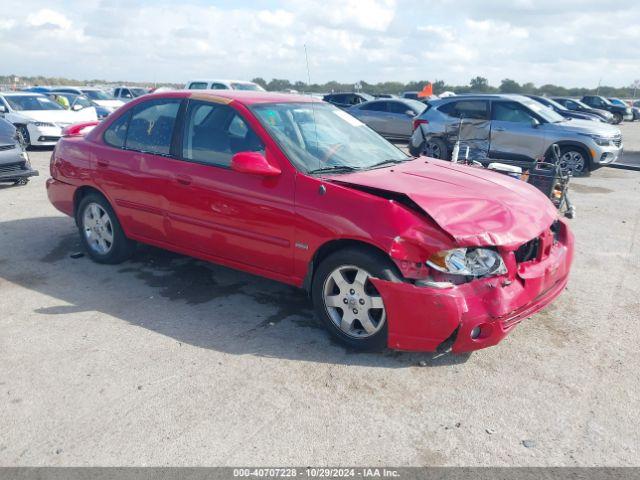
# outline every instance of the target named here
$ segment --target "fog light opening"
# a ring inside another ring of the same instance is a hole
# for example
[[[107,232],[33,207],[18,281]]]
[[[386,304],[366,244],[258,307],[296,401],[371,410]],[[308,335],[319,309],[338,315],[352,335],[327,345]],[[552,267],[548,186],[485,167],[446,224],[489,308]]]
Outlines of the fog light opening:
[[[470,335],[472,339],[476,339],[480,336],[481,332],[481,328],[478,326],[474,328],[473,328]]]

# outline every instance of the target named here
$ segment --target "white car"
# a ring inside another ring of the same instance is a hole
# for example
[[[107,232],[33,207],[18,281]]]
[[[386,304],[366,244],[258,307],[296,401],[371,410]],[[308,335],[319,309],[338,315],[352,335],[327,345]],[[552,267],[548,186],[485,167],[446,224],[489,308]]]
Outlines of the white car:
[[[73,93],[86,96],[90,100],[97,105],[108,109],[112,112],[126,103],[121,100],[117,99],[100,88],[94,87],[52,87],[52,91],[60,92]]]
[[[93,121],[97,121],[97,116],[95,108],[83,108],[77,111],[65,109],[57,103],[42,94],[26,92],[9,92],[0,94],[0,115],[15,126],[25,145],[42,146],[54,146],[62,134],[62,129],[72,124]]]
[[[119,87],[116,87],[113,92],[113,96],[117,99],[127,103],[137,97],[147,94],[148,90],[144,88],[138,87],[132,87],[123,86]]]
[[[185,84],[184,89],[193,90],[202,90],[206,89],[221,90],[238,90],[261,91],[265,90],[259,85],[250,81],[233,80],[207,79],[199,79],[197,80],[191,80]]]

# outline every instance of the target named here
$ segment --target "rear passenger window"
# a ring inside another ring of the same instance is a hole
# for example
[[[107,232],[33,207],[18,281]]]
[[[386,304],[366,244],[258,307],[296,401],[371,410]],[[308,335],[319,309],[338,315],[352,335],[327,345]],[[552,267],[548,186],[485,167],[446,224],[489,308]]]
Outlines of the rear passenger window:
[[[224,84],[218,83],[214,83],[211,85],[211,89],[218,90],[225,90],[229,88]]]
[[[193,82],[189,85],[189,89],[194,90],[207,89],[207,83],[205,82]]]
[[[124,147],[129,120],[131,116],[131,112],[127,112],[114,121],[105,131],[103,139],[104,138],[105,143],[115,147],[122,148]]]
[[[182,154],[183,159],[225,167],[230,167],[232,156],[236,153],[246,151],[264,151],[264,146],[259,138],[234,109],[225,105],[202,102],[191,102],[186,114],[183,139]]]
[[[482,101],[462,100],[464,101],[450,102],[438,108],[439,111],[448,115],[456,118],[477,119],[484,120],[488,119],[488,101]]]
[[[359,109],[365,111],[377,111],[386,112],[387,110],[387,102],[372,102],[362,105]]]
[[[173,130],[180,104],[180,100],[176,99],[170,99],[168,100],[158,100],[145,102],[137,106],[130,120],[126,140],[126,148],[151,153],[168,155],[170,152]]]

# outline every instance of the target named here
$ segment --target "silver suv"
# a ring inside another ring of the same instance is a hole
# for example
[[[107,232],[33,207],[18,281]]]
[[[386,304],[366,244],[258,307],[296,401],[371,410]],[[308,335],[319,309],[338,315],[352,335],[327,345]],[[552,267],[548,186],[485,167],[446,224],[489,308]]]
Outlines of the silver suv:
[[[431,157],[448,159],[460,131],[461,145],[471,145],[477,159],[496,159],[507,161],[528,163],[541,158],[549,158],[551,145],[555,143],[561,147],[561,166],[578,176],[612,162],[621,156],[623,149],[620,129],[607,124],[575,119],[566,119],[547,107],[529,98],[518,95],[461,95],[430,101],[426,110],[414,120],[414,131],[408,148],[413,155],[423,154]]]

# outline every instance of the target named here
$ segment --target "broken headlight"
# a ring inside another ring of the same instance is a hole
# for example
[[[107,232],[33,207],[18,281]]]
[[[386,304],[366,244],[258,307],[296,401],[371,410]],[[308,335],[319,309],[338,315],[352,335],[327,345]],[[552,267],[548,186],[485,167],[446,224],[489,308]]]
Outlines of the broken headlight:
[[[485,248],[455,248],[457,249],[446,250],[438,252],[432,255],[426,263],[432,268],[440,272],[457,275],[480,277],[488,276],[501,275],[507,273],[507,269],[499,253],[493,250]]]

